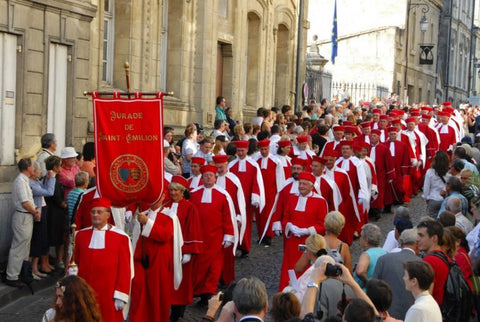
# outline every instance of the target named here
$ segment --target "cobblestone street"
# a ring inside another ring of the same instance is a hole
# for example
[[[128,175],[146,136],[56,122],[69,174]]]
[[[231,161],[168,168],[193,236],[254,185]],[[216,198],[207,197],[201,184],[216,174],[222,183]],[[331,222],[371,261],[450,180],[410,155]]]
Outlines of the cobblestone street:
[[[237,259],[236,264],[237,280],[243,277],[254,275],[265,282],[269,296],[270,297],[278,291],[278,286],[282,256],[282,244],[281,239],[275,238],[270,247],[266,247],[257,245],[252,245],[252,250],[249,257],[244,259]],[[40,321],[43,314],[51,305],[53,301],[54,291],[52,286],[31,296],[24,297],[0,309],[0,321],[6,322],[15,321]],[[410,203],[409,207],[413,217],[413,223],[416,225],[421,216],[425,213],[425,204],[421,196],[416,196]],[[184,321],[199,321],[206,311],[206,308],[201,308],[193,304],[186,309]],[[382,230],[385,237],[388,231],[392,229],[392,214],[382,215],[380,220],[375,222]],[[352,247],[352,256],[355,263],[358,258],[361,251],[357,240]],[[253,241],[257,241],[256,231],[254,228],[253,237]]]

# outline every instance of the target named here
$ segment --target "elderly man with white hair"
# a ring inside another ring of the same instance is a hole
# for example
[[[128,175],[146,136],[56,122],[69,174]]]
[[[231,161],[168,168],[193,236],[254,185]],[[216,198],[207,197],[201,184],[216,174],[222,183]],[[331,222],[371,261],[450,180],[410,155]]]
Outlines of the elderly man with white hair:
[[[408,309],[415,302],[412,294],[405,289],[403,279],[404,273],[403,264],[410,261],[422,261],[416,254],[418,250],[416,243],[417,239],[417,230],[414,228],[405,230],[400,234],[399,242],[402,249],[401,252],[389,253],[379,258],[376,265],[373,277],[383,280],[392,288],[392,303],[389,311],[390,315],[396,319],[403,320]]]
[[[462,209],[461,201],[459,198],[451,196],[447,201],[446,205],[446,209],[454,214],[456,219],[455,226],[461,229],[465,234],[466,236],[473,229],[473,225],[471,221],[464,215],[463,216]]]

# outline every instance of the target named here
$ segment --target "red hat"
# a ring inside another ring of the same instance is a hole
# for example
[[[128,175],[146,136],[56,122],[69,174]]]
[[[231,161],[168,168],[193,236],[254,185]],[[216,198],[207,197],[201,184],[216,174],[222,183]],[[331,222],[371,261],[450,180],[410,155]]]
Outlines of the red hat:
[[[373,129],[372,131],[371,129],[371,134],[375,134],[379,136],[381,136],[381,131],[378,129]]]
[[[357,133],[357,130],[355,126],[351,126],[349,125],[344,127],[345,131],[343,132],[348,133]]]
[[[398,110],[392,110],[391,112],[390,110],[389,116],[392,117],[398,117],[399,115]]]
[[[370,106],[370,102],[364,102],[363,101],[362,106]]]
[[[326,159],[325,159],[322,157],[320,157],[316,155],[315,154],[312,158],[312,162],[318,162],[323,164],[326,163]]]
[[[306,143],[308,140],[308,136],[297,136],[297,142],[300,143]]]
[[[389,116],[387,115],[382,115],[384,114],[380,115],[380,119],[383,120],[388,120],[389,118]]]
[[[432,115],[427,114],[423,114],[421,117],[425,119],[431,119],[432,117]]]
[[[173,177],[172,175],[171,183],[177,183],[181,185],[186,188],[188,188],[188,183],[187,179],[180,175],[174,175]]]
[[[362,147],[361,143],[357,142],[355,142],[352,147],[354,151],[361,152],[362,148]]]
[[[338,125],[336,127],[335,125],[332,129],[334,132],[339,131],[340,131],[344,132],[345,128],[344,130],[344,126]]]
[[[354,144],[354,141],[350,140],[343,140],[345,141],[341,141],[340,144],[341,147],[346,146],[350,146],[351,148]]]
[[[397,111],[398,115],[404,115],[405,113],[405,111],[403,110],[399,110]]]
[[[338,156],[339,155],[337,150],[333,149],[326,149],[323,153],[323,157],[332,157],[337,158]]]
[[[410,111],[410,116],[415,117],[421,116],[420,115],[420,111],[416,110],[412,110],[414,111]]]
[[[362,128],[371,127],[372,123],[368,121],[364,122],[363,121],[360,125]]]
[[[450,106],[445,106],[442,110],[442,111],[449,112],[451,114],[453,114],[454,110],[454,108]]]
[[[360,143],[360,146],[363,148],[367,148],[365,149],[370,150],[371,146],[370,144],[364,141]]]
[[[388,133],[393,132],[397,132],[399,131],[397,127],[393,126],[389,126],[391,127],[388,127],[387,131]]]
[[[398,119],[394,119],[396,120],[392,120],[391,123],[390,121],[391,125],[401,124],[401,121]]]
[[[416,123],[416,118],[412,117],[410,117],[406,119],[405,122],[408,123]]]
[[[444,106],[451,106],[451,101],[446,101],[441,104]]]
[[[191,163],[194,164],[204,165],[206,164],[206,160],[202,157],[192,157],[191,159]]]
[[[263,139],[265,140],[258,141],[258,147],[269,147],[270,145],[270,140],[268,139]]]
[[[375,109],[372,109],[372,113],[375,114],[382,114],[382,110],[377,108],[373,108]]]
[[[101,197],[93,199],[92,200],[90,203],[90,209],[92,209],[95,207],[102,207],[106,208],[111,209],[111,202],[109,199]]]
[[[433,111],[433,108],[429,106],[422,106],[421,109],[422,111],[426,111],[431,112]]]
[[[354,123],[350,121],[345,121],[341,124],[343,124],[343,126],[354,126]]]
[[[314,184],[316,179],[314,175],[311,172],[303,171],[298,175],[298,180],[305,180],[311,182],[313,184]]]
[[[444,111],[438,111],[438,116],[444,116],[449,117],[452,115],[448,112]]]
[[[277,142],[277,143],[279,147],[283,147],[290,146],[291,144],[289,140],[281,140]]]
[[[214,163],[228,163],[228,155],[220,154],[218,155],[214,155],[212,158]]]
[[[304,167],[306,167],[306,161],[307,160],[303,159],[297,157],[295,157],[291,159],[291,164],[294,165],[300,165]]]
[[[235,144],[236,148],[244,148],[248,149],[249,145],[249,141],[245,140],[238,140],[234,142],[236,143]]]
[[[200,172],[203,174],[208,172],[217,173],[217,168],[215,166],[211,165],[205,165],[200,168]]]

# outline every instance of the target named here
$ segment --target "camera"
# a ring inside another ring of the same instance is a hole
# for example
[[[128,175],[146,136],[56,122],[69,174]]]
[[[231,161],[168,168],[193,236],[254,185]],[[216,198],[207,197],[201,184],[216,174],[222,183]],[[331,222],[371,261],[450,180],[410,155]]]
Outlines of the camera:
[[[299,244],[298,248],[299,250],[299,251],[303,252],[307,250],[307,246],[303,244]]]
[[[331,277],[333,277],[342,275],[342,270],[340,266],[329,263],[328,262],[325,271],[325,275]]]

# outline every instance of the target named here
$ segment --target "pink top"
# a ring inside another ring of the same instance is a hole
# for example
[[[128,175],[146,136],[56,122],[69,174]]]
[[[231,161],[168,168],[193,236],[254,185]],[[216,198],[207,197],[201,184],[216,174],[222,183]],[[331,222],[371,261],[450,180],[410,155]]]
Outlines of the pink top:
[[[66,201],[66,199],[69,192],[75,188],[75,176],[80,170],[78,166],[74,165],[69,169],[62,165],[61,171],[60,172],[57,177],[58,180],[60,184],[64,187],[65,193],[64,197]]]

